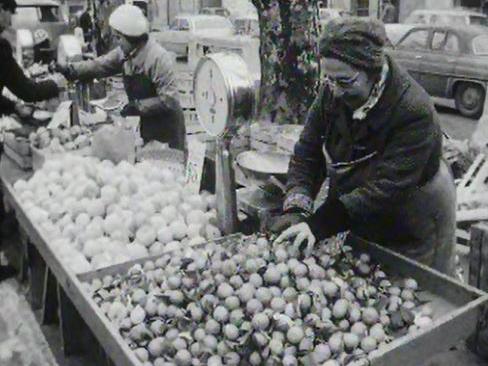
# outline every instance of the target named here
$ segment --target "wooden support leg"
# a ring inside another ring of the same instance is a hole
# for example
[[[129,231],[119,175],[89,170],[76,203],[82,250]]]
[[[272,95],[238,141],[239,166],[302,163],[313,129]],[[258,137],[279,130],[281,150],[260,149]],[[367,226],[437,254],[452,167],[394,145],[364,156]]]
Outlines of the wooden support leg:
[[[49,268],[46,267],[44,275],[43,303],[42,316],[42,324],[45,325],[54,324],[57,320],[58,299],[57,288],[58,285],[55,277]]]
[[[69,298],[64,291],[61,286],[58,285],[58,294],[59,312],[60,326],[63,348],[65,356],[79,355],[83,353],[84,334],[86,325]]]
[[[471,228],[470,250],[469,261],[469,284],[484,291],[488,291],[488,225],[484,224],[479,224]],[[480,355],[484,357],[488,356],[488,330],[487,323],[488,321],[486,309],[482,309],[482,311],[478,328],[475,333],[468,341],[468,347]]]
[[[28,252],[30,268],[30,274],[29,278],[30,288],[30,295],[31,305],[34,310],[42,309],[43,303],[44,274],[46,270],[46,263],[33,244],[29,242],[28,247]]]
[[[18,278],[19,282],[24,282],[28,280],[28,239],[27,235],[19,225],[19,234],[20,254],[20,258]]]

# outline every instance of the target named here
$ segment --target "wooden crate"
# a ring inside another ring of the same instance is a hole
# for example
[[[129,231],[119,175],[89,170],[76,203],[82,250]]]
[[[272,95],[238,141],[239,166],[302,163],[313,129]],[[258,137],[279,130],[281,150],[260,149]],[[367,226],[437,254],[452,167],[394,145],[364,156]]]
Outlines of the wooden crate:
[[[13,133],[5,133],[4,136],[4,145],[8,145],[8,147],[19,155],[22,156],[30,156],[31,154],[30,147],[30,143],[29,139],[22,137],[18,137]]]
[[[194,98],[193,91],[189,92],[179,92],[178,96],[181,108],[186,109],[194,109],[195,107],[195,102]]]
[[[193,73],[191,72],[185,72],[181,71],[176,73],[175,82],[176,87],[179,92],[190,93],[188,92],[193,92]]]
[[[29,156],[21,155],[16,151],[6,144],[4,144],[4,151],[5,155],[13,161],[20,169],[25,170],[30,170],[32,167],[32,156]]]
[[[414,278],[420,283],[425,295],[431,301],[434,312],[434,321],[432,326],[416,333],[399,338],[370,358],[370,365],[381,366],[401,365],[406,366],[417,366],[433,355],[446,350],[467,338],[477,329],[481,312],[488,303],[488,295],[472,287],[464,285],[442,274],[392,251],[371,243],[366,242],[351,236],[348,241],[356,250],[368,253],[386,269],[390,274]],[[76,286],[71,289],[76,292],[73,296],[83,301],[79,306],[80,314],[84,316],[100,342],[117,366],[134,366],[134,355],[122,339],[118,331],[110,322],[93,300],[78,292],[81,286]],[[113,275],[125,273],[133,264],[143,263],[149,259],[154,260],[160,256],[155,256],[114,266],[84,274],[78,275],[78,281],[89,281],[95,278],[102,278],[106,275]],[[233,239],[227,239],[222,245],[232,245]]]
[[[183,114],[185,117],[185,123],[189,125],[193,124],[197,124],[199,123],[197,110],[193,108],[184,108],[183,110]]]

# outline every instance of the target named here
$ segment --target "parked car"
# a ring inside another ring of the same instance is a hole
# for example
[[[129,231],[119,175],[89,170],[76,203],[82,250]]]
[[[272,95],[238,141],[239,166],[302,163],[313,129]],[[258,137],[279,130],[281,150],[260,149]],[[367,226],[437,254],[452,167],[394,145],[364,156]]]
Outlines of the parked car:
[[[341,9],[329,8],[319,8],[319,19],[320,27],[324,27],[330,20],[349,16],[351,15],[351,13]]]
[[[453,26],[476,25],[488,26],[488,18],[485,14],[473,11],[462,9],[442,10],[444,9],[435,9],[431,10],[414,10],[406,19],[403,23],[410,24],[422,24],[445,25]]]
[[[170,26],[169,30],[152,33],[153,37],[164,47],[169,51],[175,52],[178,58],[186,58],[188,55],[188,44],[197,37],[210,36],[220,36],[224,37],[233,35],[235,31],[233,26],[230,20],[224,17],[216,15],[200,15],[177,15]]]
[[[385,24],[385,30],[389,41],[392,46],[396,45],[403,37],[406,33],[412,29],[416,25],[411,24],[389,23],[391,24]]]
[[[27,29],[33,32],[38,29],[42,29],[46,30],[50,37],[53,46],[54,48],[58,44],[59,36],[69,32],[68,20],[65,19],[61,11],[61,6],[59,2],[55,0],[17,0],[17,6],[15,14],[12,17],[12,28],[16,30],[21,29]]]
[[[484,27],[470,26],[457,27],[420,25],[415,26],[404,35],[395,46],[388,51],[398,62],[406,68],[414,79],[432,96],[445,98],[454,99],[457,108],[464,116],[477,118],[482,114],[488,82],[488,32]]]
[[[233,22],[235,29],[236,34],[241,35],[249,35],[253,37],[259,37],[260,33],[259,21],[256,13],[251,15],[239,16],[234,18]]]
[[[231,15],[229,10],[227,8],[221,7],[205,7],[200,10],[200,14],[209,15],[217,15],[225,17],[229,17]]]

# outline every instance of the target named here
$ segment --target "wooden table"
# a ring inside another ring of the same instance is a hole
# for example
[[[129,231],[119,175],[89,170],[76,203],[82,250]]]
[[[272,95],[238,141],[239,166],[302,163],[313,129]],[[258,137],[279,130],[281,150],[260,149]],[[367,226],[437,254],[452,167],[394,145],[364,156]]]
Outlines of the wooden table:
[[[103,349],[99,354],[99,360],[95,365],[105,365],[113,363],[119,366],[132,366],[138,364],[135,354],[131,351],[117,330],[91,298],[84,291],[82,281],[116,271],[126,270],[131,263],[115,266],[88,274],[76,275],[64,266],[52,251],[46,238],[34,225],[27,216],[14,192],[13,183],[18,179],[28,178],[31,173],[19,171],[3,157],[0,163],[1,182],[4,198],[15,214],[20,226],[25,233],[26,243],[25,257],[30,269],[30,279],[33,307],[41,307],[44,311],[43,321],[49,323],[55,320],[55,309],[59,308],[60,326],[65,355],[79,354],[86,350],[83,340],[87,338],[87,325]],[[351,238],[353,247],[369,253],[394,274],[416,278],[422,287],[432,294],[434,302],[439,309],[433,326],[414,335],[409,335],[395,340],[384,350],[371,359],[371,364],[381,366],[401,365],[406,366],[417,366],[420,361],[435,353],[446,349],[460,340],[465,339],[478,328],[479,320],[484,314],[485,308],[488,303],[488,295],[474,288],[457,282],[452,279],[391,251],[355,238]]]
[[[14,213],[19,224],[20,238],[19,252],[22,259],[20,266],[21,280],[27,279],[29,284],[31,307],[35,310],[42,309],[42,324],[50,324],[59,321],[59,325],[64,352],[66,356],[83,354],[88,347],[98,349],[89,342],[93,339],[85,323],[91,311],[82,312],[83,318],[78,309],[83,306],[79,298],[82,292],[79,281],[74,273],[66,269],[48,246],[48,241],[29,219],[20,204],[12,187],[18,179],[29,179],[34,172],[20,170],[7,156],[3,155],[0,159],[0,171],[1,187],[4,201],[9,210]],[[97,350],[99,357],[106,365],[108,361],[104,353]]]

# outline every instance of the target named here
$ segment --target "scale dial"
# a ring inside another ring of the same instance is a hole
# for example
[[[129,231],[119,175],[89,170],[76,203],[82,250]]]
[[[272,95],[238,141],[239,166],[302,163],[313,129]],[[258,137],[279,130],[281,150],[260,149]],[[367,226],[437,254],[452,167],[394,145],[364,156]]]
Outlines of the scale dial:
[[[230,105],[228,95],[228,90],[227,83],[218,65],[211,59],[206,62],[202,63],[195,77],[195,101],[200,122],[206,131],[213,136],[221,135],[225,130],[230,112]]]
[[[257,82],[250,73],[246,63],[240,55],[230,52],[221,52],[207,55],[200,60],[195,71],[194,82],[194,89],[195,101],[198,117],[201,125],[209,134],[215,137],[221,136],[240,119],[246,120],[251,119],[254,111]]]

